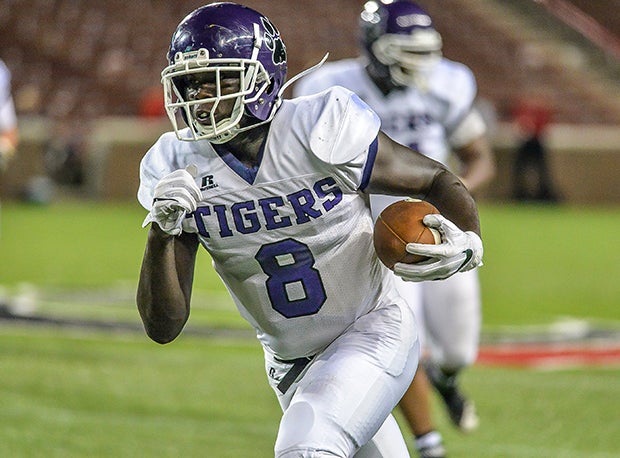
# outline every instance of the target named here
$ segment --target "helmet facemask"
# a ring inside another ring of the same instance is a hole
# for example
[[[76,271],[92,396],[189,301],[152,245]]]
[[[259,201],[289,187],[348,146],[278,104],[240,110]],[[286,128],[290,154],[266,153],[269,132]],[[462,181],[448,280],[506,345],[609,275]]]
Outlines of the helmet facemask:
[[[426,75],[441,59],[442,40],[440,34],[432,28],[414,30],[409,34],[385,34],[379,37],[372,45],[371,50],[377,60],[388,67],[392,81],[397,85],[406,86],[410,85],[425,86]]]
[[[245,113],[245,106],[258,101],[265,90],[269,87],[270,77],[260,61],[253,56],[249,59],[239,58],[210,58],[207,50],[202,48],[197,51],[177,52],[174,56],[174,63],[165,68],[162,73],[162,83],[164,87],[164,97],[166,111],[178,138],[185,141],[207,140],[213,143],[225,143],[242,131],[255,127],[257,123],[244,127],[239,126]],[[214,83],[214,92],[206,97],[188,97],[187,82],[192,78],[207,78]],[[231,112],[222,119],[216,119],[217,108],[220,104],[234,98],[235,102]],[[239,84],[238,90],[234,92],[221,90],[223,78],[238,78]],[[189,128],[189,133],[183,131],[183,126],[179,124],[179,114]],[[210,108],[200,112],[199,107],[210,104]]]
[[[383,79],[389,78],[389,82],[398,87],[414,85],[424,91],[428,86],[428,73],[441,58],[442,42],[441,36],[435,29],[431,18],[426,11],[410,0],[367,1],[360,16],[360,23],[362,47],[369,59],[369,68],[375,77]]]

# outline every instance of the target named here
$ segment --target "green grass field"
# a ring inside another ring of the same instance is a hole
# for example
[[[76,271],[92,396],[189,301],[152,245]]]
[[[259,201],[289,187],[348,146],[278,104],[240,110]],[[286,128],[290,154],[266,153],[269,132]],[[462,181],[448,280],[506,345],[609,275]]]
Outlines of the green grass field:
[[[142,332],[107,332],[51,327],[12,325],[0,320],[0,456],[15,457],[271,457],[280,411],[264,377],[261,351],[255,340],[242,337],[196,337],[188,333],[163,348],[149,341]],[[581,209],[558,206],[482,205],[481,214],[485,243],[485,266],[480,270],[483,287],[485,332],[512,332],[528,326],[546,325],[564,317],[611,328],[620,326],[619,298],[620,294],[620,208]],[[135,204],[58,204],[42,207],[3,203],[0,240],[0,284],[6,297],[43,315],[125,322],[140,325],[133,298],[146,232],[140,226],[144,212]],[[444,435],[451,457],[617,458],[620,445],[618,414],[620,407],[620,367],[541,371],[475,366],[464,373],[464,385],[477,403],[481,421],[481,430],[465,437],[451,428],[438,402],[435,407],[438,426]],[[200,256],[189,328],[246,329],[212,270],[207,255]]]
[[[619,303],[620,289],[620,208],[585,209],[558,206],[498,205],[483,205],[480,210],[485,246],[485,266],[480,270],[484,304],[484,326],[489,329],[511,326],[548,324],[562,317],[588,320],[601,325],[620,325]],[[42,207],[6,203],[2,206],[0,241],[0,283],[10,295],[34,285],[43,305],[52,304],[52,311],[60,312],[69,306],[69,313],[97,314],[101,308],[123,315],[131,308],[147,230],[140,227],[145,212],[136,204],[60,204]],[[202,251],[197,268],[194,302],[196,321],[201,322],[206,314],[213,313],[216,323],[238,321],[229,299],[212,269],[208,255]],[[76,291],[106,290],[107,294],[85,295],[100,303],[84,302]],[[121,307],[110,306],[124,300]]]
[[[210,339],[181,336],[174,344],[160,347],[136,333],[118,334],[0,326],[1,370],[0,402],[0,457],[162,457],[267,458],[271,455],[280,412],[263,372],[261,351],[252,339]],[[532,371],[474,366],[464,374],[464,382],[477,404],[482,423],[479,431],[465,437],[452,429],[438,403],[436,416],[452,458],[525,458],[615,458],[620,447],[617,415],[620,408],[617,383],[620,369],[602,369],[551,371]]]

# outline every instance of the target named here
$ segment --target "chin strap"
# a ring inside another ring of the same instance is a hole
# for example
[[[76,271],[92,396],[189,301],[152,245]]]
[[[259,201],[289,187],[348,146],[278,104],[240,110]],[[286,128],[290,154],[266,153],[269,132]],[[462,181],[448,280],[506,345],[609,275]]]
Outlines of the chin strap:
[[[278,100],[287,88],[296,81],[302,77],[315,70],[322,66],[329,56],[329,53],[326,53],[322,59],[318,63],[311,67],[299,73],[286,82],[280,89],[278,93]]]

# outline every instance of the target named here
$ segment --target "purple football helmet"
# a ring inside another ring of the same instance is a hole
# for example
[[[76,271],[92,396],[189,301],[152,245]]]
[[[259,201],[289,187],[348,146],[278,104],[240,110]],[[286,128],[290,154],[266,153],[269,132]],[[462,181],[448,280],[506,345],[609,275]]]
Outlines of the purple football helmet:
[[[172,37],[168,55],[169,64],[162,72],[166,110],[179,139],[192,141],[205,139],[214,143],[224,143],[240,132],[257,126],[271,120],[281,100],[281,89],[286,78],[287,68],[286,49],[278,31],[268,18],[253,9],[234,3],[222,2],[209,4],[193,11],[181,21]],[[192,79],[208,78],[215,87],[204,97],[188,96],[188,83]],[[215,120],[215,109],[221,101],[234,100],[234,108],[226,119]],[[232,92],[223,89],[223,78],[239,79],[239,89]],[[189,131],[179,124],[178,113],[189,127]],[[210,106],[209,110],[199,110],[199,105]]]
[[[417,82],[417,74],[431,67],[441,59],[442,40],[441,36],[435,29],[431,18],[425,10],[409,0],[393,0],[367,1],[360,16],[360,26],[362,47],[369,60],[369,64],[375,74],[381,78],[390,78],[393,84],[400,86],[406,86]]]

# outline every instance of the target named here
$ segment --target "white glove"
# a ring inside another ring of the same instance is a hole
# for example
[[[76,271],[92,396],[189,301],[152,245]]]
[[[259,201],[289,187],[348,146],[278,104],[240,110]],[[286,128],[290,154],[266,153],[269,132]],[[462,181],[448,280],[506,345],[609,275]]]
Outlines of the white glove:
[[[483,249],[482,242],[479,236],[473,231],[464,232],[444,216],[437,214],[429,214],[424,217],[424,224],[439,231],[442,237],[442,243],[437,245],[412,243],[405,245],[408,253],[431,257],[428,261],[414,264],[398,263],[394,264],[394,273],[404,280],[417,282],[431,280],[439,280],[447,278],[458,272],[464,272],[482,265]]]
[[[162,178],[155,187],[154,191],[152,207],[143,224],[143,227],[152,222],[157,223],[162,230],[167,233],[174,236],[180,235],[182,231],[182,222],[186,215],[196,210],[198,202],[202,199],[202,194],[200,189],[195,182],[194,177],[191,172],[196,173],[195,166],[190,166],[186,169],[180,169],[173,172]]]

